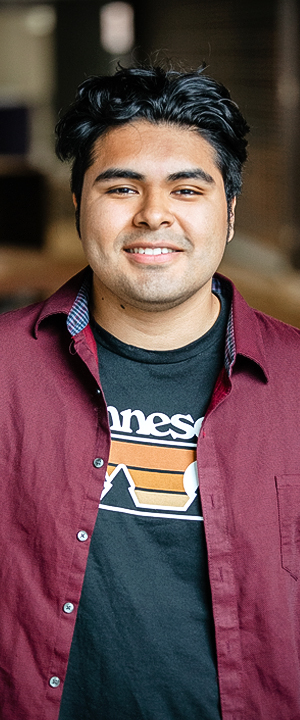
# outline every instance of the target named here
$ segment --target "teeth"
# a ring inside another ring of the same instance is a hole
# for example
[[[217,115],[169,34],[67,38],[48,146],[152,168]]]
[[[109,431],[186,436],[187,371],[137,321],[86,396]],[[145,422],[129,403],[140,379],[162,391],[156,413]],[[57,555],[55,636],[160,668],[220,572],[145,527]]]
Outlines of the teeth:
[[[153,255],[157,255],[170,253],[175,252],[175,251],[169,248],[164,247],[160,248],[152,248],[148,247],[150,248],[134,248],[129,250],[130,253],[140,254]]]

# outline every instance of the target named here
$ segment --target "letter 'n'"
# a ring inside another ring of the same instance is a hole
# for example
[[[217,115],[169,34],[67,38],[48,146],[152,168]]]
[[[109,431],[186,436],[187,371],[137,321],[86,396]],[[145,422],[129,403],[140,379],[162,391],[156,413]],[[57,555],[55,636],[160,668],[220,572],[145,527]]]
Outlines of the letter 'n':
[[[134,416],[137,421],[138,425],[138,429],[136,432],[143,435],[147,434],[147,422],[144,413],[140,410],[135,410],[127,409],[120,413],[123,419],[122,427],[121,428],[122,432],[132,433],[133,431],[131,427],[131,421]]]

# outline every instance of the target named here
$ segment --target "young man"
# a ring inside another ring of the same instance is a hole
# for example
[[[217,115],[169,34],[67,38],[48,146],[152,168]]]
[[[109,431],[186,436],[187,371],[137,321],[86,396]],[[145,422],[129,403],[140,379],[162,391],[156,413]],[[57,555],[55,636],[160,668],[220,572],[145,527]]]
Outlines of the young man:
[[[72,159],[72,189],[78,229],[90,267],[45,302],[2,317],[1,409],[2,523],[1,720],[231,720],[295,720],[300,717],[299,636],[299,602],[300,452],[299,331],[249,308],[229,281],[215,274],[227,244],[233,237],[235,202],[241,186],[241,169],[246,157],[246,123],[225,89],[201,73],[179,74],[158,68],[119,70],[114,77],[93,77],[80,86],[75,103],[58,124],[58,153],[62,160]]]

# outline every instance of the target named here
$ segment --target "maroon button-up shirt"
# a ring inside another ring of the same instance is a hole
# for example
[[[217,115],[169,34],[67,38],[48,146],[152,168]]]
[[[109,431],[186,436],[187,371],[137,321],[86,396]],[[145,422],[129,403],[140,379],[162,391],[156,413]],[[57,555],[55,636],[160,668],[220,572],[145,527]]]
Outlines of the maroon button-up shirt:
[[[1,317],[0,415],[1,419],[1,491],[0,694],[1,720],[57,720],[84,573],[110,449],[110,433],[105,403],[100,389],[96,348],[89,324],[87,294],[91,278],[85,271],[64,286],[46,302]],[[217,648],[219,686],[223,720],[300,720],[299,612],[300,608],[300,331],[249,308],[234,287],[232,310],[228,326],[224,368],[218,380],[198,441],[198,469],[208,555]]]

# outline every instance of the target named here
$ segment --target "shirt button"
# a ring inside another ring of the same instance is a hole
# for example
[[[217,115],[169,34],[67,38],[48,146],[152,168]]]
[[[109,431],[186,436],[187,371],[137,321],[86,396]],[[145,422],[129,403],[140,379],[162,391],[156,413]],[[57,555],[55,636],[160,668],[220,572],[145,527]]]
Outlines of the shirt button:
[[[101,458],[95,458],[93,462],[94,467],[97,468],[101,468],[104,464],[104,460]]]
[[[74,609],[74,604],[70,602],[66,602],[63,607],[63,611],[68,614],[72,613]]]
[[[97,387],[96,392],[97,395],[101,394],[101,392],[100,388],[98,388]]]
[[[54,688],[58,687],[60,684],[60,678],[56,676],[52,676],[49,681],[49,685]]]
[[[88,533],[86,531],[82,530],[77,533],[77,539],[81,542],[85,542],[88,538]]]

